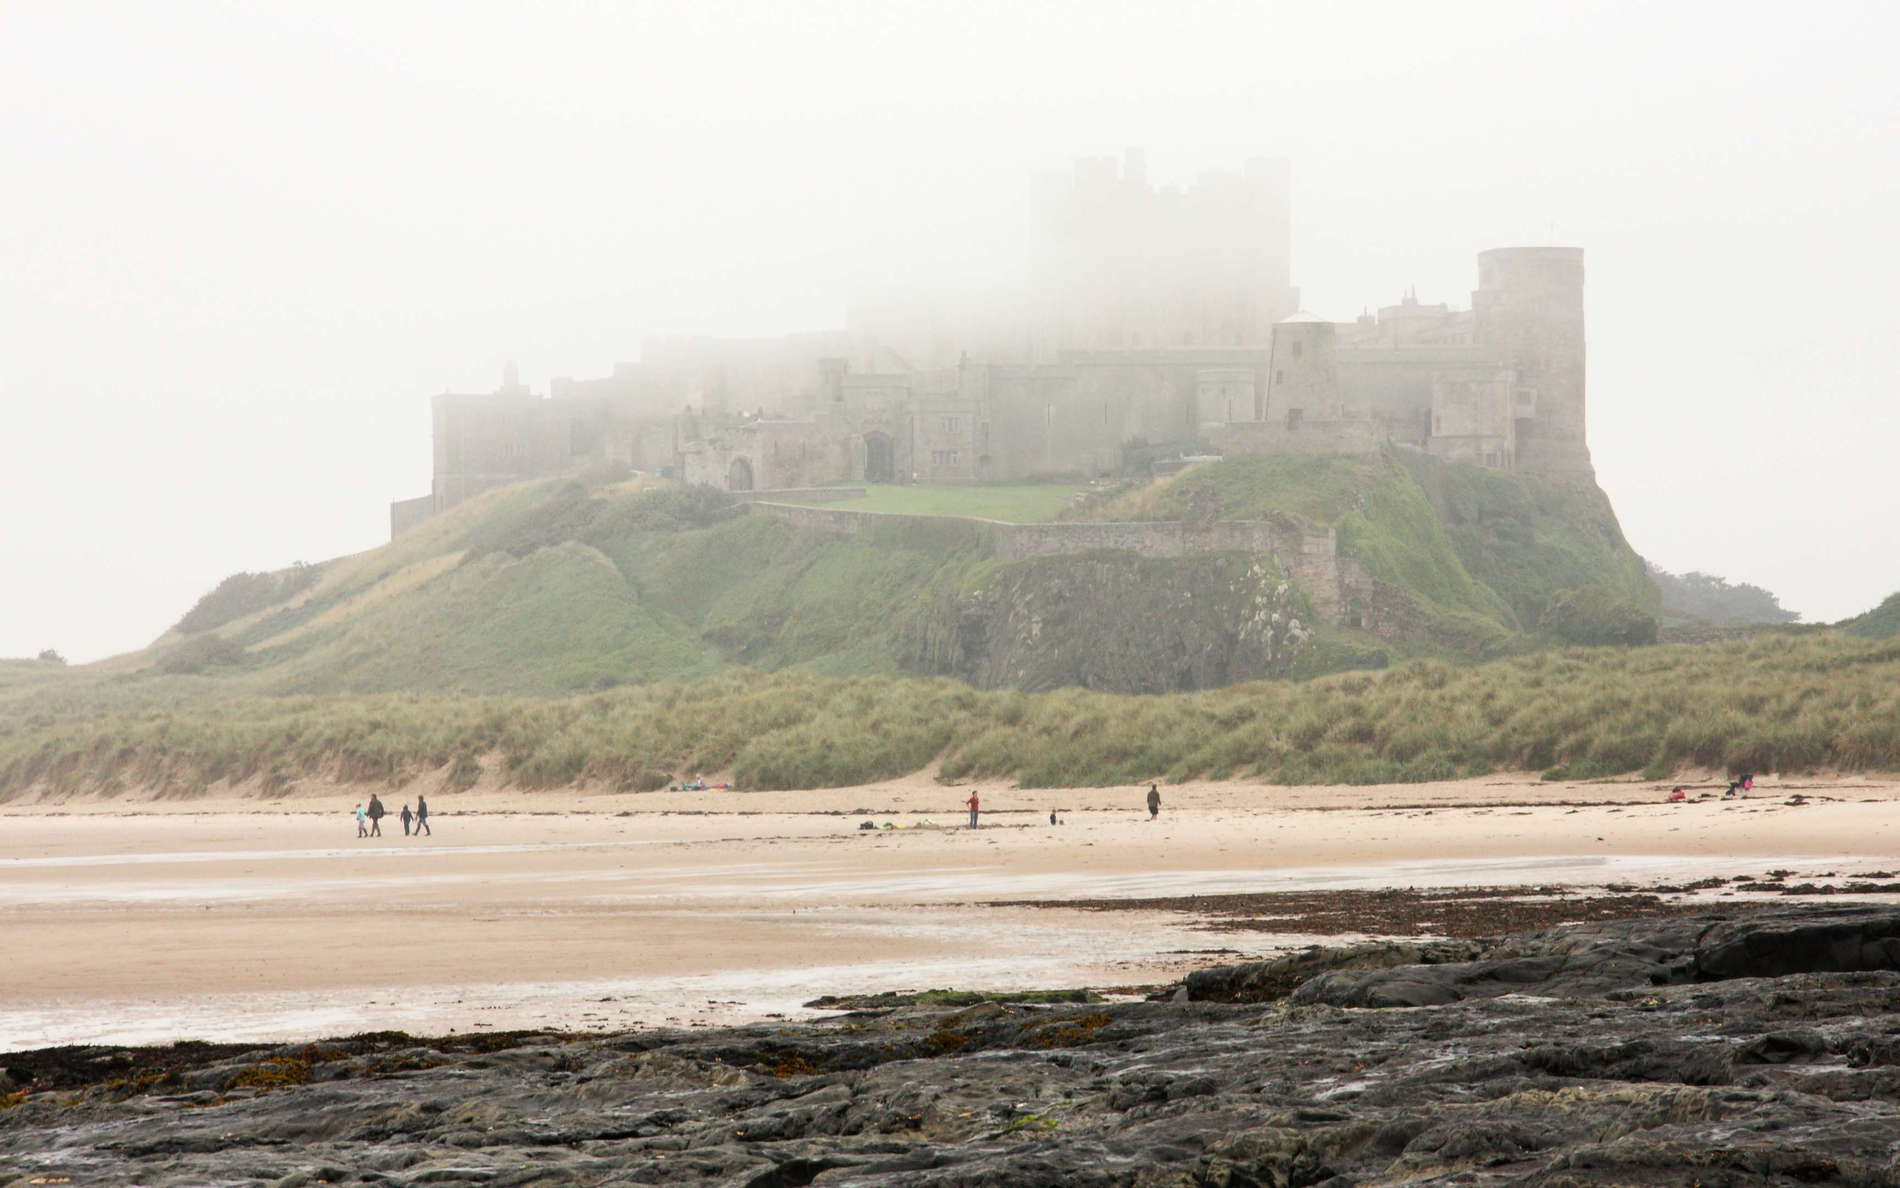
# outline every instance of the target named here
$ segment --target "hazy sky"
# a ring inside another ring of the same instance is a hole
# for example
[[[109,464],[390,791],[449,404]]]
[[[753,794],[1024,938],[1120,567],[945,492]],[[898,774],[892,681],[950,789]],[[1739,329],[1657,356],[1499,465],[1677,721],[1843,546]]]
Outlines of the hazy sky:
[[[1812,620],[1847,616],[1899,587],[1900,281],[1900,7],[1889,3],[1117,3],[1112,0],[797,0],[507,4],[338,0],[301,4],[0,1],[0,657],[53,647],[78,660],[144,645],[224,574],[359,551],[387,537],[387,501],[428,491],[430,393],[493,388],[508,358],[538,391],[551,375],[602,375],[650,332],[767,333],[839,326],[853,269],[887,269],[923,244],[963,244],[1020,204],[1032,170],[1140,144],[1161,183],[1263,154],[1292,161],[1294,278],[1313,313],[1344,320],[1415,285],[1422,300],[1467,305],[1481,248],[1553,241],[1587,249],[1590,446],[1632,544],[1657,563],[1764,584]]]

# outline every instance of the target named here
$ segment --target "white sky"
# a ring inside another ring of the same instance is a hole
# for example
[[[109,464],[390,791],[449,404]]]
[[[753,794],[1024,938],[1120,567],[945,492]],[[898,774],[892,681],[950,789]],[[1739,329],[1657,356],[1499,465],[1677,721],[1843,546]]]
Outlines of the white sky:
[[[603,375],[651,332],[770,333],[841,325],[850,274],[969,240],[1023,200],[1031,170],[1141,144],[1161,183],[1263,154],[1290,158],[1294,177],[1294,276],[1311,311],[1343,320],[1416,284],[1421,299],[1467,306],[1481,248],[1553,240],[1587,249],[1591,449],[1632,544],[1657,563],[1764,584],[1812,620],[1845,617],[1900,587],[1900,528],[1892,509],[1900,390],[1900,70],[1893,61],[1900,7],[1889,3],[1118,3],[1113,0],[670,0],[666,3],[110,3],[3,0],[0,25],[0,657],[52,647],[86,660],[147,643],[224,574],[355,552],[385,539],[387,501],[428,491],[428,395],[491,388],[510,357],[537,391],[554,375]]]

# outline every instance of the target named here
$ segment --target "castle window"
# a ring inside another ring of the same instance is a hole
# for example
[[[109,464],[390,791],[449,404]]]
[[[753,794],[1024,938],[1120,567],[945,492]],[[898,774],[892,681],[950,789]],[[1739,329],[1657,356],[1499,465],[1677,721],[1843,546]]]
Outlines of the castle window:
[[[1291,353],[1293,358],[1298,359],[1303,356],[1303,342],[1296,340],[1291,343]]]
[[[932,455],[932,461],[933,465],[941,467],[958,465],[959,459],[959,452],[955,450],[933,450]]]
[[[941,430],[945,433],[956,433],[960,431],[960,418],[956,416],[945,416],[941,418]]]
[[[1274,382],[1276,385],[1283,384],[1285,380],[1285,375],[1283,370],[1276,370],[1274,376]]]

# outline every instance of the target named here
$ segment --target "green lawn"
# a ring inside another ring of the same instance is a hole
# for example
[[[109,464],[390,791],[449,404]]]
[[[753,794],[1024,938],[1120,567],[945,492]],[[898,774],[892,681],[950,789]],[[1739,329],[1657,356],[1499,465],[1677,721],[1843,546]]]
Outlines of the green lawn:
[[[874,512],[975,517],[1019,523],[1051,521],[1077,496],[1091,489],[1084,484],[1062,483],[1026,484],[940,485],[865,484],[866,497],[828,502],[790,498],[785,502],[804,502],[818,505]]]

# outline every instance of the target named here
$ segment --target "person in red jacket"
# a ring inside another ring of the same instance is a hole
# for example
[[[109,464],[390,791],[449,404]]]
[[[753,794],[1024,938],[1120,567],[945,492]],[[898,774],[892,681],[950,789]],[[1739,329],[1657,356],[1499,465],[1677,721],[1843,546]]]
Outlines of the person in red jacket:
[[[966,802],[970,815],[970,827],[977,827],[979,814],[979,795],[974,789]]]

